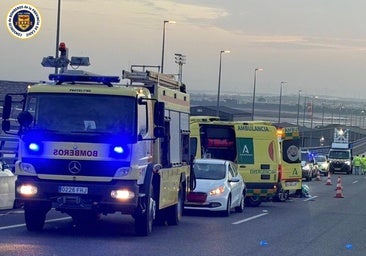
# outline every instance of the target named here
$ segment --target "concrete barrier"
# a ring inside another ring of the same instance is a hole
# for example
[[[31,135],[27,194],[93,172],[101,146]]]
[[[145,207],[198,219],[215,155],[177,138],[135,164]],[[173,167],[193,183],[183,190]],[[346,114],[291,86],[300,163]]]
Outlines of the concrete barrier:
[[[5,169],[3,170],[1,165],[0,172],[0,210],[11,209],[12,209],[14,205],[15,195],[15,185],[16,175],[13,174],[10,169]]]

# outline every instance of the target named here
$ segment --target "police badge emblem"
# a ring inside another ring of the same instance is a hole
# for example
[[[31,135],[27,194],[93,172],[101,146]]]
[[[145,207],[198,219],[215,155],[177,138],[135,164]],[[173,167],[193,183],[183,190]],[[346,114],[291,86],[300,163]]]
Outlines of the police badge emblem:
[[[20,4],[13,7],[9,12],[7,16],[7,26],[10,33],[16,37],[21,39],[25,39],[30,38],[37,34],[41,26],[41,18],[40,14],[36,8],[28,4]]]

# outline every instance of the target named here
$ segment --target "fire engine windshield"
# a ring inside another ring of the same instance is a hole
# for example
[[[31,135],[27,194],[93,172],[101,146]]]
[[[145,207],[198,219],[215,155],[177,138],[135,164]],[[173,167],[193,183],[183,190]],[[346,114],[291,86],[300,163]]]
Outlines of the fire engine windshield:
[[[33,116],[33,122],[29,128],[32,129],[41,129],[60,132],[81,132],[86,133],[90,132],[122,134],[133,136],[136,132],[136,99],[132,97],[128,97],[108,95],[77,95],[55,94],[39,94],[35,95],[29,95],[27,102],[26,108]]]

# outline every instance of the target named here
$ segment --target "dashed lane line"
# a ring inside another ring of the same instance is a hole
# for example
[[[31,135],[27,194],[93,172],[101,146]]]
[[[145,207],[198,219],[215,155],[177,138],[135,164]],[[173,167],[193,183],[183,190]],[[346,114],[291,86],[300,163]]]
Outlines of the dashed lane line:
[[[254,219],[262,217],[269,214],[268,212],[263,212],[263,213],[256,215],[245,219],[239,220],[241,221],[234,222],[231,224],[235,225],[243,223]]]
[[[0,227],[0,230],[4,230],[16,228],[21,227],[27,226],[26,225],[25,223],[21,224],[13,225],[8,226]],[[65,217],[61,218],[55,219],[46,220],[45,222],[48,223],[61,221],[71,219],[71,217]]]
[[[304,201],[311,201],[318,197],[319,196],[312,196],[310,197],[303,200]]]

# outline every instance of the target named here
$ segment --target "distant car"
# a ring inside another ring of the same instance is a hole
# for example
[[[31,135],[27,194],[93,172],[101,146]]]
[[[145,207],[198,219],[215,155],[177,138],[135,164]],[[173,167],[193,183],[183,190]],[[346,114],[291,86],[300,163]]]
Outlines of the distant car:
[[[237,212],[244,212],[244,203],[246,192],[246,188],[245,183],[242,177],[238,172],[236,165],[231,161],[215,159],[196,159],[193,164],[194,172],[196,179],[196,188],[187,195],[187,201],[184,208],[187,210],[196,210],[219,211],[225,216],[229,216],[233,208]]]
[[[328,168],[329,162],[328,164],[327,157],[324,155],[318,155],[314,156],[314,164],[317,168],[318,171],[319,169],[320,174],[326,176],[328,175]]]
[[[309,151],[305,150],[306,151],[301,151],[301,158],[302,174],[302,178],[306,180],[307,181],[311,181],[312,179],[312,178],[316,177],[316,168],[314,168],[314,161],[313,156]]]

